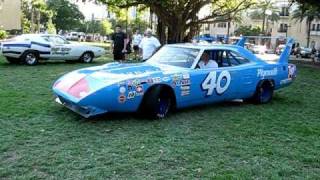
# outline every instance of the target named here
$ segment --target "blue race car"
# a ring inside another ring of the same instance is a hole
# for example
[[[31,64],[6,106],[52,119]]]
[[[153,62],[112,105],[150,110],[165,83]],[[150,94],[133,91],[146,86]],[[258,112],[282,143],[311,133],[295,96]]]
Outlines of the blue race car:
[[[296,76],[296,66],[288,63],[293,41],[289,39],[283,52],[280,56],[264,59],[255,55],[248,50],[242,47],[244,44],[244,40],[240,40],[237,45],[207,45],[183,44],[165,45],[146,62],[131,64],[109,63],[104,65],[77,70],[67,74],[56,81],[53,86],[53,91],[57,97],[56,101],[77,113],[87,118],[98,115],[110,112],[143,112],[144,115],[154,118],[162,118],[166,116],[170,110],[205,104],[239,99],[250,100],[256,103],[267,103],[272,99],[274,91],[286,86],[292,83]],[[216,61],[217,67],[203,69],[198,67],[204,53],[210,56],[210,59]]]

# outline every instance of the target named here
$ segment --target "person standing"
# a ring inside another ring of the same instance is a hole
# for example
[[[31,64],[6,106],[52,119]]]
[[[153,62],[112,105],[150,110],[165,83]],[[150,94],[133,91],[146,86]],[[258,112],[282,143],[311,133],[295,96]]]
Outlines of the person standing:
[[[115,62],[116,61],[117,61],[121,62],[125,60],[125,54],[127,51],[126,49],[128,41],[127,39],[127,35],[123,32],[121,27],[122,26],[118,25],[116,27],[115,33],[113,33],[111,38],[112,42],[112,48]]]
[[[132,43],[132,33],[131,29],[128,29],[126,33],[127,37],[126,54],[125,52],[126,57],[125,55],[125,60],[128,60],[129,58],[129,56],[132,52],[132,45],[131,47]]]
[[[134,55],[134,59],[137,60],[137,56],[139,55],[139,45],[143,37],[142,36],[139,32],[138,28],[135,32],[135,34],[133,36],[133,45]]]
[[[139,47],[141,51],[140,53],[142,54],[142,59],[145,60],[149,59],[156,51],[161,45],[158,39],[152,35],[152,31],[151,29],[147,29],[145,33],[145,36],[141,41],[139,45]]]

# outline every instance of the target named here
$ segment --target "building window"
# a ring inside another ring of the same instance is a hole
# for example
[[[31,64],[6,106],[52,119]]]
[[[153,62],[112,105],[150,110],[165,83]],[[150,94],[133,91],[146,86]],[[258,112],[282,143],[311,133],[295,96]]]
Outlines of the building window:
[[[320,31],[320,24],[317,24],[317,31]]]
[[[289,7],[282,7],[279,15],[282,16],[289,16]]]
[[[208,30],[206,31],[210,30],[210,24],[206,24],[205,26],[205,30]]]
[[[226,28],[227,24],[226,26],[226,23],[218,23],[217,27],[220,28]]]
[[[287,24],[282,24],[284,23],[280,24],[280,29],[279,27],[278,32],[283,33],[287,32],[288,26]]]
[[[316,29],[316,24],[312,24],[311,31],[315,31]]]

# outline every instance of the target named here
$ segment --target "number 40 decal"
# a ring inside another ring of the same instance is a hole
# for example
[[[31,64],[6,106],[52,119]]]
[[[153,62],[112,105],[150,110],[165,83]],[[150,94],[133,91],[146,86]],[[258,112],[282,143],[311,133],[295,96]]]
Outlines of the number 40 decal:
[[[228,88],[230,84],[231,80],[231,76],[229,72],[227,71],[222,71],[217,78],[217,72],[213,71],[214,72],[210,72],[202,84],[202,88],[203,90],[207,90],[207,96],[211,96],[213,93],[214,89],[216,89],[216,93],[219,94],[223,94]],[[224,79],[226,82],[222,85],[221,86],[221,81]]]

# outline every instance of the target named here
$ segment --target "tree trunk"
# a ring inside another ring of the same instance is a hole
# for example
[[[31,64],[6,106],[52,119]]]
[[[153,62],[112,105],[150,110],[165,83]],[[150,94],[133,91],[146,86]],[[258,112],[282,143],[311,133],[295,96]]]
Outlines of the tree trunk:
[[[157,29],[157,34],[159,38],[160,43],[162,44],[166,44],[167,40],[166,35],[166,27],[164,23],[162,22],[160,18],[158,18]]]
[[[178,27],[178,25],[176,24],[172,25],[171,23],[168,27],[168,44],[181,43],[182,43],[184,38],[184,34],[186,30],[182,27]]]
[[[310,44],[311,30],[311,25],[312,21],[308,20],[307,24],[308,22],[307,36],[307,46],[308,48]]]
[[[266,15],[266,11],[263,12],[263,16],[262,29],[262,33],[265,34],[265,29]]]
[[[37,33],[40,33],[41,26],[40,28],[41,22],[40,24],[41,19],[41,15],[40,11],[38,11],[37,18],[37,29],[38,27]]]
[[[227,27],[228,25],[227,30],[227,41],[229,41],[230,32],[230,28],[231,22],[229,21],[228,20]]]
[[[31,8],[31,25],[30,29],[31,33],[34,33],[34,8]]]

